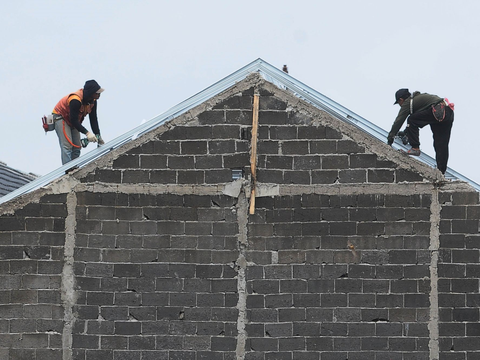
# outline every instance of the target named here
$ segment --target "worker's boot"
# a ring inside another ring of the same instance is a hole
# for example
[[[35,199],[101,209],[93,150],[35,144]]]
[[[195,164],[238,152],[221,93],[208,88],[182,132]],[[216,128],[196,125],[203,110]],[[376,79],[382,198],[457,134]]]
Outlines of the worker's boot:
[[[411,148],[407,151],[406,152],[407,155],[416,156],[420,156],[421,152],[419,148],[412,148],[414,147]]]

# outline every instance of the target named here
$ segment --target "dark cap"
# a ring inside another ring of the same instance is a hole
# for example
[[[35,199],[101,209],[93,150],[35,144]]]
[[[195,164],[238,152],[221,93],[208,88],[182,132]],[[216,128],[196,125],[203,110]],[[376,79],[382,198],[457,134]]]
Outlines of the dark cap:
[[[406,99],[411,95],[408,89],[406,88],[401,88],[403,89],[399,89],[395,94],[395,96],[396,102],[395,100],[394,105],[397,104],[400,98],[405,100]]]
[[[84,98],[88,99],[91,98],[94,93],[100,93],[105,90],[94,80],[89,80],[87,81],[86,81],[83,89],[84,91]]]

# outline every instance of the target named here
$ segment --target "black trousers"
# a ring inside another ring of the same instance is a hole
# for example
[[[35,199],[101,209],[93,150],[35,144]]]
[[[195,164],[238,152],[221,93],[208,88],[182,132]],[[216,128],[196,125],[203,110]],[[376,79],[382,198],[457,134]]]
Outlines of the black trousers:
[[[405,131],[411,146],[415,148],[420,148],[419,133],[419,129],[429,124],[433,135],[433,143],[436,154],[436,158],[437,168],[444,174],[447,168],[447,164],[449,155],[449,143],[454,117],[454,112],[448,107],[446,107],[445,119],[441,122],[437,121],[433,115],[431,108],[410,115],[407,121],[407,127]]]

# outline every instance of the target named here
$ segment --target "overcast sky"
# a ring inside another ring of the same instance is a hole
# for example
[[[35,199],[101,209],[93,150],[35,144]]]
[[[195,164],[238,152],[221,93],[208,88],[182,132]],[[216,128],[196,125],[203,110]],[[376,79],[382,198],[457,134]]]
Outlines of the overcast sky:
[[[106,89],[99,100],[98,111],[101,134],[107,142],[160,114],[258,58],[280,68],[287,63],[290,75],[384,129],[388,131],[400,107],[393,106],[395,90],[404,87],[445,97],[456,104],[455,118],[450,145],[449,167],[480,184],[480,169],[477,158],[480,141],[480,121],[477,109],[480,55],[479,46],[480,23],[477,18],[480,11],[480,0],[408,0],[404,1],[368,0],[297,0],[293,1],[163,0],[99,0],[93,1],[17,0],[2,4],[0,15],[1,40],[0,77],[1,124],[0,161],[17,170],[44,175],[61,166],[58,138],[53,131],[45,135],[41,125],[41,117],[50,112],[61,97],[82,87],[86,80],[94,79]],[[422,150],[434,157],[431,130],[426,126],[420,133]],[[88,118],[83,124],[90,130]]]

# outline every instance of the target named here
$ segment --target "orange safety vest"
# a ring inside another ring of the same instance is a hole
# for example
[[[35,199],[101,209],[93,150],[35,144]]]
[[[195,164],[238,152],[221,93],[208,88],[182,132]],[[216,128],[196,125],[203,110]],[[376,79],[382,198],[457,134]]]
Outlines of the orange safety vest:
[[[91,104],[86,105],[82,103],[83,98],[83,89],[79,89],[78,91],[71,93],[60,100],[55,107],[53,111],[54,114],[58,114],[62,116],[65,121],[71,126],[72,126],[70,119],[70,110],[69,105],[72,100],[77,100],[81,102],[81,105],[78,119],[80,123],[82,123],[86,115],[90,113],[95,103],[95,101]]]

